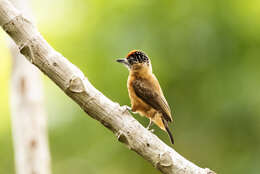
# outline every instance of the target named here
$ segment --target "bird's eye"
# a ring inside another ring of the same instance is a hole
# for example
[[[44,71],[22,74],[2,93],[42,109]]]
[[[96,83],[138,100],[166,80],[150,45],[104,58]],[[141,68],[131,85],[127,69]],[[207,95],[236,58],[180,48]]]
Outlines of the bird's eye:
[[[135,61],[133,57],[130,57],[128,61],[129,61],[129,65],[130,63],[131,65],[135,63]]]

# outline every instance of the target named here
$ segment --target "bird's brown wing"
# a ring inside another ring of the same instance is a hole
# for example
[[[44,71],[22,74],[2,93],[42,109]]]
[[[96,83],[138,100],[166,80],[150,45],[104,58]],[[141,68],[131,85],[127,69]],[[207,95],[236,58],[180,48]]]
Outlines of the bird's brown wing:
[[[133,87],[136,94],[140,99],[149,105],[153,108],[161,112],[162,112],[164,119],[171,122],[172,120],[170,108],[165,98],[162,93],[159,92],[161,91],[156,90],[155,86],[150,82],[148,80],[142,79],[143,80],[136,79],[133,83]]]

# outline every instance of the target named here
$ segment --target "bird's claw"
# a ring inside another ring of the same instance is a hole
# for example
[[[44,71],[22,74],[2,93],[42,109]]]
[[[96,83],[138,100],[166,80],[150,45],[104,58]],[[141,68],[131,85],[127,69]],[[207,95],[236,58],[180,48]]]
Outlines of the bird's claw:
[[[152,125],[152,120],[150,119],[148,126],[145,128],[148,130],[152,132],[155,130],[152,129],[150,130],[150,129]]]
[[[154,129],[146,129],[153,133],[154,131]]]
[[[150,129],[152,124],[152,122],[150,122],[148,126],[146,128],[147,130],[153,133],[154,131],[154,129]]]
[[[134,112],[131,107],[130,107],[126,105],[122,106],[124,109],[124,113],[128,111],[129,112],[134,113],[132,114],[137,114],[137,112]]]
[[[125,105],[123,106],[122,106],[124,110],[123,114],[124,113],[131,112],[131,108],[129,106]]]

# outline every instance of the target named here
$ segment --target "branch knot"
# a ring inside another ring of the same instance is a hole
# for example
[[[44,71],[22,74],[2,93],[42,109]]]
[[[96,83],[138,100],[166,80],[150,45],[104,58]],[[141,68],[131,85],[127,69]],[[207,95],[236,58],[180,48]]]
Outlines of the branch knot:
[[[80,93],[84,91],[85,90],[82,80],[78,77],[72,77],[69,82],[69,86],[68,89],[73,92],[76,93]]]
[[[170,155],[169,152],[166,151],[166,152],[159,154],[159,158],[157,164],[156,162],[156,166],[157,168],[162,167],[168,167],[172,165],[172,160]]]

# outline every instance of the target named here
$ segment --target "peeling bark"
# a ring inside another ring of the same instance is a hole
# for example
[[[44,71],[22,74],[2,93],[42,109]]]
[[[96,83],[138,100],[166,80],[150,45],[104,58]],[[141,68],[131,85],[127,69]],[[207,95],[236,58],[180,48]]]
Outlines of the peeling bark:
[[[2,0],[0,3],[0,25],[16,43],[20,49],[21,53],[51,79],[91,117],[97,120],[114,133],[120,142],[124,143],[130,149],[134,151],[152,164],[156,168],[165,174],[209,174],[214,172],[208,169],[204,169],[197,166],[178,154],[175,150],[168,146],[157,137],[145,128],[128,113],[126,107],[122,107],[117,103],[113,102],[96,89],[87,79],[82,72],[59,53],[54,50],[43,38],[34,26],[27,20],[6,0]]]

